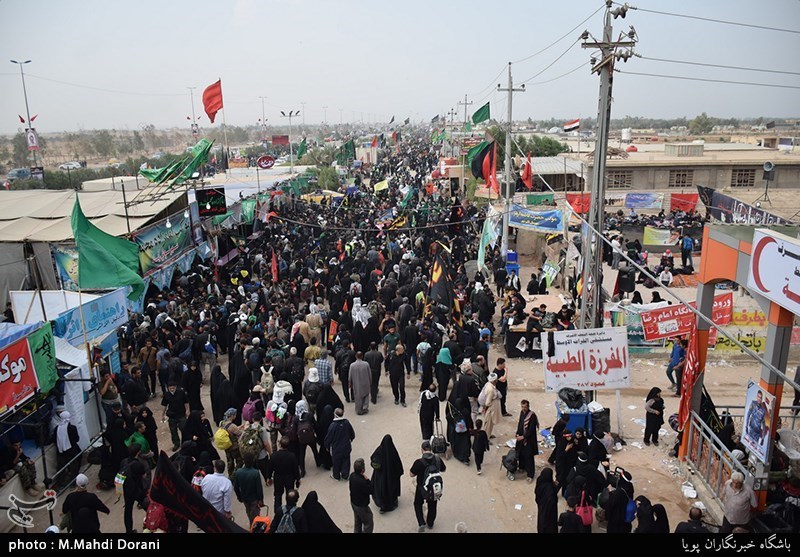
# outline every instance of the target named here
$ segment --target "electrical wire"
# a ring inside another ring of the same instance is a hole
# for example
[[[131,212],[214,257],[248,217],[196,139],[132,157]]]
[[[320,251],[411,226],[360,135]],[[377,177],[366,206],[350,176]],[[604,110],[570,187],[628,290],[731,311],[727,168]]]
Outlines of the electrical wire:
[[[573,73],[585,67],[586,63],[584,62],[575,68],[565,73],[553,78],[546,80],[538,82],[528,83],[532,86],[546,84],[555,81]]]
[[[40,76],[33,74],[26,74],[26,76],[41,80],[79,88],[103,92],[118,94],[122,94],[138,96],[167,97],[184,97],[186,93],[177,93],[173,94],[161,93],[144,93],[128,91],[108,89],[72,83]]]
[[[559,38],[547,46],[538,51],[537,52],[513,62],[511,62],[515,64],[523,62],[532,58],[544,52],[568,36],[582,26],[604,8],[605,8],[605,4],[602,4],[600,7],[587,17]]]
[[[503,73],[508,68],[505,65],[498,73],[490,82],[490,84],[482,89],[477,93],[469,95],[471,97],[475,97],[479,96],[488,89],[493,87],[496,81]],[[486,99],[486,96],[482,97]]]
[[[655,74],[615,69],[617,72],[630,75],[675,79],[682,80],[729,84],[744,85],[767,87],[774,88],[792,89],[799,90],[800,86],[785,85],[764,83],[750,82],[727,80],[704,78],[697,78],[685,76],[678,76],[662,74]]]
[[[669,63],[681,64],[708,67],[739,70],[746,71],[791,75],[800,76],[800,72],[794,72],[790,71],[755,68],[725,65],[676,60],[657,58],[649,57],[636,54],[640,58],[646,60]]]
[[[521,82],[520,84],[525,84],[534,79],[549,69],[571,50],[582,38],[579,37],[564,51],[554,60],[544,68],[529,78]]]
[[[666,292],[684,305],[690,311],[710,326],[714,327],[739,348],[783,379],[793,387],[800,390],[800,386],[790,377],[741,342],[724,327],[718,324],[693,306],[679,295],[671,287],[663,286]],[[647,277],[657,283],[660,281],[650,271],[628,256],[625,250],[620,250],[618,254]],[[611,246],[611,241],[595,228],[588,223],[581,215],[575,212],[568,209],[601,241]],[[540,179],[553,194],[557,193],[539,173],[534,171]],[[519,149],[520,147],[513,135],[511,137]]]
[[[697,20],[716,23],[764,30],[789,33],[796,34],[800,34],[800,30],[789,29],[737,22],[684,14],[674,13],[641,8],[628,5],[629,9],[634,10],[661,15]],[[614,4],[622,6],[624,5],[614,1]]]

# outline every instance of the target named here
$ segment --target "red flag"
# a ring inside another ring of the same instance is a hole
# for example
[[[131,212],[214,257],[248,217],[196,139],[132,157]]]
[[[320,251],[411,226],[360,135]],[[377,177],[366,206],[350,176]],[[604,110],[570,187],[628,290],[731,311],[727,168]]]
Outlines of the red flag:
[[[205,89],[202,96],[205,114],[207,114],[211,123],[214,123],[216,113],[223,108],[223,101],[221,85],[221,79],[216,82]]]
[[[679,430],[682,430],[688,420],[691,409],[692,390],[700,372],[696,320],[694,320],[693,328],[688,338],[688,346],[686,352],[686,359],[681,382],[681,395],[678,420],[679,426]]]
[[[345,312],[349,311],[349,306],[348,301],[349,300],[345,299],[343,304],[342,311]]]
[[[271,267],[273,282],[278,284],[279,278],[279,270],[276,252],[273,249],[272,258],[272,263]]]
[[[20,115],[18,115],[18,117],[21,123],[25,123],[27,121]]]
[[[38,117],[38,114],[34,115],[31,119],[31,123],[32,122]]]
[[[277,217],[278,215],[274,211],[270,211],[270,212],[266,214],[264,223],[268,223],[271,217]]]
[[[336,336],[338,332],[338,321],[330,319],[330,325],[329,323],[328,343],[333,344]]]
[[[528,153],[527,159],[524,165],[523,172],[521,178],[526,187],[529,191],[533,189],[533,184],[532,165],[530,153]]]
[[[397,141],[397,133],[398,132],[394,131],[392,133],[392,139],[393,141]]]
[[[375,135],[371,143],[371,147],[377,147],[378,145],[378,137],[379,136]]]
[[[493,147],[491,155],[484,158],[482,172],[488,187],[494,190],[499,196],[500,192],[500,187],[496,177],[496,162],[497,150],[496,143]]]

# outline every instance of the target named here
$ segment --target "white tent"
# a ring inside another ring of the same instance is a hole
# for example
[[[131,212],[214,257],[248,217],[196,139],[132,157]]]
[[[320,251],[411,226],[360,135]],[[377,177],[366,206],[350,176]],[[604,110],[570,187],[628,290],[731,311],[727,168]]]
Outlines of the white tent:
[[[79,296],[77,292],[61,290],[53,291],[41,291],[41,300],[37,291],[10,291],[9,295],[16,322],[22,324],[33,323],[55,319],[61,313],[79,306]],[[81,297],[84,303],[96,299],[98,295],[82,293]],[[42,302],[43,300],[47,316],[42,315]]]

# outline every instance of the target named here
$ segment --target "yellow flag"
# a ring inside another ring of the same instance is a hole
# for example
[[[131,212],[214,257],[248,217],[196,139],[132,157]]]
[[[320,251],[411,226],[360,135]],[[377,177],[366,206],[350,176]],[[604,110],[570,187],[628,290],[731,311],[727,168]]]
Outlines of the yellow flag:
[[[374,192],[377,192],[382,191],[389,188],[388,180],[384,180],[380,182],[379,182],[374,185]]]

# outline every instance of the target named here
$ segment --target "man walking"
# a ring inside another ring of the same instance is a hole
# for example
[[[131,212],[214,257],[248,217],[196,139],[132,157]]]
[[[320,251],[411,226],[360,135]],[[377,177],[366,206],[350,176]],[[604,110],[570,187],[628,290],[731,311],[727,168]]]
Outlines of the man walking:
[[[270,477],[274,483],[274,508],[277,509],[281,507],[284,490],[287,493],[295,487],[299,488],[301,481],[300,469],[297,457],[294,452],[289,450],[290,440],[285,436],[280,439],[279,445],[280,449],[272,454],[270,461]]]
[[[71,534],[101,534],[98,512],[109,514],[110,510],[95,494],[87,492],[88,478],[85,474],[78,474],[75,480],[76,490],[68,495],[65,499],[62,508],[62,513],[71,515]]]
[[[370,399],[373,404],[377,404],[378,387],[381,374],[381,367],[384,361],[384,356],[377,348],[377,342],[371,342],[369,349],[364,356],[364,360],[369,364],[371,372]]]
[[[174,382],[170,382],[164,395],[161,404],[164,408],[164,412],[162,420],[167,419],[172,441],[172,452],[180,450],[181,440],[178,431],[182,431],[187,421],[187,410],[188,398],[184,390],[176,385]]]
[[[417,479],[417,485],[413,504],[418,524],[418,532],[424,532],[427,524],[427,529],[432,529],[436,518],[438,499],[429,497],[425,484],[433,481],[432,474],[439,474],[446,470],[446,465],[437,455],[432,454],[430,441],[426,440],[421,443],[422,456],[414,462],[410,470],[410,476]],[[423,512],[423,503],[427,503],[427,518]],[[441,486],[441,476],[438,477]]]
[[[225,467],[225,462],[218,459],[213,462],[214,469],[214,473],[210,475],[206,475],[201,481],[201,491],[202,495],[216,510],[225,515],[227,519],[232,519],[232,500],[231,496],[233,491],[232,482],[224,475]]]
[[[342,389],[346,402],[351,402],[351,393],[349,379],[349,367],[355,360],[355,352],[351,349],[351,344],[349,340],[345,340],[335,356],[336,368],[335,373],[337,373],[342,383]]]
[[[248,520],[248,524],[252,525],[253,521],[260,513],[260,509],[263,505],[263,489],[260,474],[257,468],[255,468],[255,460],[252,454],[248,454],[244,459],[244,467],[237,469],[233,475],[233,488],[238,500],[244,505]]]
[[[405,359],[404,347],[398,343],[393,354],[388,361],[387,369],[394,398],[395,404],[400,404],[406,408],[405,395],[405,379],[406,375],[404,375],[405,365],[404,361]]]
[[[352,442],[355,438],[355,433],[353,428],[349,421],[343,417],[344,410],[338,407],[335,411],[335,417],[328,429],[324,442],[325,447],[330,451],[332,459],[332,470],[331,477],[338,481],[343,480],[347,480],[350,472],[350,456],[352,448]]]
[[[520,467],[526,471],[527,479],[528,483],[532,483],[535,475],[535,468],[534,457],[538,452],[537,432],[539,425],[537,416],[530,408],[530,404],[528,400],[521,400],[521,410],[516,433],[516,447],[520,463]]]
[[[373,488],[370,478],[365,475],[365,463],[363,459],[359,458],[354,463],[353,468],[354,472],[349,476],[350,501],[354,514],[354,533],[373,533],[374,525],[373,514],[370,508],[370,497],[373,492]]]
[[[356,414],[361,415],[368,413],[369,402],[371,393],[371,385],[372,375],[370,365],[364,361],[364,354],[360,351],[356,353],[356,361],[350,365],[349,374],[349,379],[352,392],[353,392]]]

